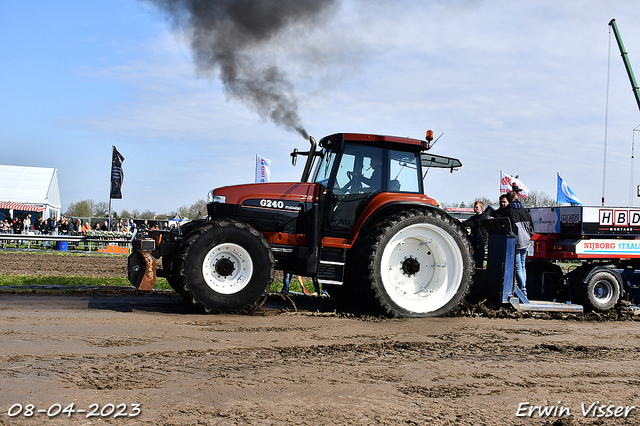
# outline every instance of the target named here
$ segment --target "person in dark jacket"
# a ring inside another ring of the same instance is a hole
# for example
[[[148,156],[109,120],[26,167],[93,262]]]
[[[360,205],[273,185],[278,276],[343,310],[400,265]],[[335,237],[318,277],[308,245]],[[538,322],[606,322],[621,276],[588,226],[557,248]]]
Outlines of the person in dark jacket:
[[[484,261],[486,250],[486,246],[488,238],[488,234],[486,228],[482,225],[482,221],[487,220],[488,216],[483,213],[483,203],[477,199],[474,204],[474,215],[462,222],[462,225],[470,228],[471,234],[473,239],[472,243],[474,260],[476,268],[482,269],[484,265]]]
[[[499,200],[499,208],[491,213],[491,217],[495,218],[497,217],[501,217],[501,215],[505,208],[508,206],[509,202],[507,198],[507,193],[500,195]]]
[[[58,227],[55,218],[49,218],[48,221],[48,233],[51,235],[58,235]]]
[[[511,191],[506,194],[506,200],[509,204],[502,208],[503,199],[501,196],[501,208],[494,212],[495,217],[508,217],[511,223],[512,231],[516,238],[516,245],[515,249],[516,277],[517,284],[526,297],[527,293],[526,288],[526,270],[525,265],[527,252],[533,232],[533,222],[529,212],[525,209],[517,198],[517,192]]]

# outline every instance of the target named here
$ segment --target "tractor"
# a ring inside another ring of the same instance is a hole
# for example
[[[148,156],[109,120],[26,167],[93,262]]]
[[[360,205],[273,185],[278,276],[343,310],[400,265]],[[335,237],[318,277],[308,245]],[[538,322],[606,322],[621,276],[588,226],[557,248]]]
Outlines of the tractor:
[[[139,232],[134,236],[132,253],[128,260],[128,275],[132,284],[142,290],[152,290],[156,276],[165,276],[171,287],[188,301],[207,313],[233,313],[250,312],[262,304],[268,294],[276,269],[315,279],[337,300],[354,304],[370,313],[399,317],[441,316],[455,308],[468,293],[472,280],[473,269],[466,232],[459,222],[438,207],[438,203],[424,194],[423,180],[430,168],[448,169],[452,172],[461,166],[459,159],[429,154],[434,133],[428,130],[425,140],[368,134],[340,133],[324,137],[318,142],[311,136],[309,152],[294,150],[291,155],[294,167],[298,157],[306,157],[301,182],[244,184],[217,188],[207,193],[207,219],[191,221],[173,230]],[[161,258],[162,269],[156,269],[156,260]]]

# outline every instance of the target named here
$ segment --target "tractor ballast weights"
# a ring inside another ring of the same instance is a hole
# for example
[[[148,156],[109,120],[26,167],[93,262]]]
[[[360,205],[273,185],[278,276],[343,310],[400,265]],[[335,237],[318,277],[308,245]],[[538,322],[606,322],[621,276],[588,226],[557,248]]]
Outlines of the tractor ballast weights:
[[[440,316],[454,309],[469,291],[473,270],[466,232],[459,222],[437,207],[437,202],[424,194],[423,178],[430,169],[442,168],[454,171],[462,165],[459,160],[429,153],[434,132],[428,131],[425,140],[368,134],[340,133],[322,138],[318,144],[310,137],[310,150],[302,153],[296,149],[291,154],[294,166],[298,156],[306,157],[301,182],[245,184],[218,188],[209,192],[207,199],[208,219],[191,221],[172,231],[142,231],[138,233],[129,262],[129,280],[138,288],[146,290],[155,279],[155,259],[163,259],[158,274],[166,277],[170,285],[188,301],[205,312],[227,313],[251,311],[261,304],[267,296],[276,269],[290,271],[297,275],[315,277],[332,296],[356,304],[370,312],[402,317]]]
[[[560,303],[547,308],[536,306],[548,302],[530,302],[516,291],[511,291],[505,286],[502,295],[503,303],[509,302],[520,310],[561,310],[572,311],[583,305],[585,311],[606,311],[614,307],[620,299],[625,299],[636,305],[640,300],[640,209],[624,207],[593,207],[571,206],[567,207],[529,208],[534,224],[534,234],[527,261],[527,284],[528,294],[531,299],[564,302],[564,310]],[[567,270],[565,273],[557,262],[562,262]],[[491,240],[489,249],[491,257]]]

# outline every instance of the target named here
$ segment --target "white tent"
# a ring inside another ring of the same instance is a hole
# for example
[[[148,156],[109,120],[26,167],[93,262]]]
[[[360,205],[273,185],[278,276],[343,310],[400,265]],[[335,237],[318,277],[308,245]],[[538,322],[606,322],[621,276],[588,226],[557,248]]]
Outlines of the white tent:
[[[47,168],[16,166],[0,165],[0,211],[7,210],[13,216],[15,211],[42,212],[43,218],[60,218],[61,206],[57,174],[57,168]]]

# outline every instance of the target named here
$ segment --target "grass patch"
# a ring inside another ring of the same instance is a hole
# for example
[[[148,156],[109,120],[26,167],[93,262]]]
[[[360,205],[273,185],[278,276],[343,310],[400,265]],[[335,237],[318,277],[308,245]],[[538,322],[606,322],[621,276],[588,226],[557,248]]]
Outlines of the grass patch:
[[[8,276],[0,276],[0,287],[7,286],[28,286],[38,285],[49,286],[76,286],[80,285],[93,286],[132,286],[126,277],[97,277],[75,276],[44,276],[22,275],[10,275]],[[154,289],[171,289],[165,278],[157,278]]]
[[[305,293],[296,275],[290,282],[289,291],[294,292]],[[306,278],[308,279],[303,279],[304,286],[309,293],[312,293],[316,291],[312,279]],[[275,281],[270,285],[270,291],[274,291],[279,292],[282,290],[283,284],[283,280]]]

